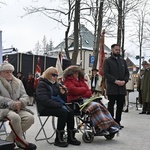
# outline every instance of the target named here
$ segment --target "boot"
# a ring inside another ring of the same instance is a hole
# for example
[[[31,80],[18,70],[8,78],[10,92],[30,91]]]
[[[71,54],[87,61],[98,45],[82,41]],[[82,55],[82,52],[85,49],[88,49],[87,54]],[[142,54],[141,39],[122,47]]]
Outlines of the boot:
[[[64,131],[58,131],[57,129],[56,134],[56,136],[54,144],[56,146],[63,147],[67,147],[68,145],[68,143],[64,141],[63,137]]]
[[[75,133],[78,131],[75,129],[72,130],[68,129],[67,133],[68,131],[68,137],[67,138],[68,144],[76,145],[80,145],[82,143],[75,138]]]

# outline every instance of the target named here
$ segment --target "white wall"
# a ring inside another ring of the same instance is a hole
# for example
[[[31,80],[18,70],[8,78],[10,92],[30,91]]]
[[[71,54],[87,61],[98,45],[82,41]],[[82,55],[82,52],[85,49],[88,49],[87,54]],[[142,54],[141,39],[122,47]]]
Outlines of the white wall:
[[[2,31],[0,31],[0,65],[2,62]]]

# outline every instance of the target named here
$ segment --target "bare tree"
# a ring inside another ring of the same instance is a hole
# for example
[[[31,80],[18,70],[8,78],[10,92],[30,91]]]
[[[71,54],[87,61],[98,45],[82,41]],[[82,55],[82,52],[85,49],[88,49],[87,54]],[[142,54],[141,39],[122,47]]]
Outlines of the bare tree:
[[[148,4],[148,0],[147,0],[142,3],[144,4],[139,6],[141,7],[137,9],[133,15],[134,19],[134,34],[132,34],[132,40],[135,45],[139,48],[139,67],[141,70],[141,62],[143,48],[144,49],[146,48],[146,44],[150,42],[150,32],[149,28],[150,30],[150,26],[149,15],[150,17],[149,7],[150,5]]]
[[[120,45],[121,49],[122,56],[124,57],[124,52],[125,52],[124,48],[125,38],[125,29],[126,25],[125,22],[127,18],[128,14],[130,17],[130,13],[133,13],[138,6],[141,2],[143,0],[107,0],[110,8],[114,15],[114,18],[111,19],[115,20],[117,28],[117,40],[116,44],[117,43]],[[116,12],[118,15],[117,20],[115,19],[116,17]]]
[[[40,42],[38,41],[35,46],[34,50],[32,50],[36,52],[34,53],[38,55],[40,54],[41,46]]]
[[[99,49],[100,45],[99,47],[100,43],[100,39],[102,28],[103,14],[103,10],[104,0],[101,0],[100,2],[98,14],[98,26],[94,28],[97,28],[97,35],[96,33],[97,36],[95,38],[95,44],[93,52],[94,57],[95,57],[93,65],[93,68],[96,68],[97,66],[98,58],[99,54],[98,56],[99,53]]]
[[[47,54],[46,48],[47,44],[47,40],[45,34],[42,41],[42,49],[45,55],[46,54]]]
[[[64,0],[62,5],[63,5],[63,8],[60,7],[56,9],[55,8],[39,7],[32,7],[34,6],[24,8],[24,9],[26,12],[26,14],[24,16],[31,14],[37,13],[41,13],[47,17],[59,23],[65,27],[66,27],[65,38],[65,52],[68,59],[70,59],[69,53],[68,50],[68,35],[70,30],[71,22],[74,20],[72,19],[74,14],[75,0],[67,0],[69,1]],[[68,8],[66,8],[66,5],[68,5]]]
[[[75,10],[74,25],[74,51],[73,51],[71,63],[74,65],[76,64],[78,54],[79,50],[79,31],[80,17],[80,0],[76,0],[75,5]]]

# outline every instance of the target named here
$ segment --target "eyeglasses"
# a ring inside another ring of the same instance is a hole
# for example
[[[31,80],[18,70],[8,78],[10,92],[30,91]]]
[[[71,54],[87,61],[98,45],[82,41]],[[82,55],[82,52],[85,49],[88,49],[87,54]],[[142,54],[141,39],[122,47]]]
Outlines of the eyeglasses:
[[[58,74],[52,74],[53,77],[58,77]]]

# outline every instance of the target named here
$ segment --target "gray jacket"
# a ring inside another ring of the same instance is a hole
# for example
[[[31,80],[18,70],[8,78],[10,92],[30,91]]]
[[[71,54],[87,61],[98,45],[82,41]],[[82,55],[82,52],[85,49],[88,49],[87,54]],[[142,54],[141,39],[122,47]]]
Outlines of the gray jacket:
[[[106,94],[109,95],[126,95],[126,85],[122,86],[118,86],[118,85],[114,83],[117,80],[124,80],[127,84],[129,77],[129,73],[126,62],[123,58],[119,57],[118,59],[113,56],[110,56],[110,57],[104,60],[103,66],[103,70],[104,76],[106,80]]]
[[[23,105],[21,109],[24,110],[25,110],[33,114],[34,113],[30,111],[30,110],[26,108],[27,103],[29,100],[28,95],[27,95],[23,85],[22,81],[13,76],[13,78],[11,82],[9,82],[4,78],[0,76],[0,119],[7,116],[7,112],[8,114],[9,110],[13,110],[13,102],[16,101],[21,101]]]

